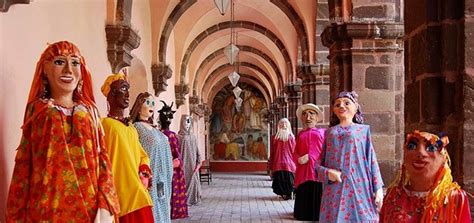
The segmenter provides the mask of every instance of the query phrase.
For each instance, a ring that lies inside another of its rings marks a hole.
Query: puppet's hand
[[[140,172],[139,175],[140,179],[142,183],[145,187],[145,188],[150,189],[152,184],[151,185],[152,181],[152,175],[150,173],[143,171],[144,172]]]
[[[298,163],[302,165],[307,163],[309,159],[309,158],[308,154],[306,154],[304,155],[299,158],[298,159]]]
[[[112,223],[114,218],[108,210],[101,208],[99,208],[96,215],[94,222],[95,223]]]
[[[200,164],[199,164],[195,167],[194,172],[195,173],[199,172],[199,168],[200,169],[202,165]]]
[[[180,166],[180,161],[177,157],[176,159],[173,159],[173,168],[176,168]]]
[[[330,181],[337,182],[339,183],[342,182],[341,176],[341,172],[337,170],[331,169],[329,169],[328,172],[328,177]]]
[[[375,201],[377,208],[377,209],[380,213],[383,203],[383,197],[384,197],[383,193],[383,189],[381,188],[377,190],[375,194]]]

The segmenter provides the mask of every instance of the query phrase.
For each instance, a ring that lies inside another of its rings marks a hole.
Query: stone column
[[[272,102],[269,107],[268,119],[270,124],[270,136],[274,135],[276,131],[278,120],[279,112],[277,102],[275,101],[276,102]]]
[[[315,104],[320,107],[323,113],[323,118],[319,121],[318,126],[321,127],[327,127],[329,124],[330,105],[329,100],[329,65],[320,64],[318,65],[303,65],[299,66],[298,77],[302,79],[302,104],[309,103]]]
[[[406,131],[418,129],[435,133],[443,131],[448,135],[450,143],[447,148],[451,158],[451,167],[454,179],[469,193],[474,193],[474,126],[474,52],[473,48],[474,44],[474,5],[472,1],[454,0],[452,1],[440,1],[438,5],[420,1],[405,1],[405,33],[406,37],[405,44],[405,65],[406,69],[405,76],[406,99],[405,106]],[[474,210],[474,200],[470,198],[471,214]]]
[[[282,118],[288,118],[288,106],[287,99],[285,95],[282,95],[277,97],[277,102],[279,111],[279,115],[278,120]]]
[[[297,120],[296,113],[297,108],[301,103],[301,83],[297,82],[293,83],[289,83],[286,85],[286,89],[285,89],[288,96],[287,98],[288,100],[288,118],[291,124],[293,132],[296,135],[298,132],[298,125],[299,121]]]
[[[330,86],[331,102],[338,92],[355,90],[359,95],[359,99],[365,119],[365,123],[371,126],[372,139],[384,181],[385,185],[389,185],[394,178],[402,157],[403,131],[404,127],[403,110],[403,84],[404,80],[403,75],[404,70],[403,63],[403,25],[400,21],[400,11],[397,7],[401,1],[382,1],[375,5],[369,0],[352,1],[353,8],[347,12],[354,13],[348,16],[343,13],[341,18],[334,18],[333,23],[325,29],[322,35],[323,44],[331,49],[329,54],[331,81]],[[337,9],[329,9],[336,13]]]

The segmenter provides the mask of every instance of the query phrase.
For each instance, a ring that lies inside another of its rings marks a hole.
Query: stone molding
[[[353,39],[396,39],[404,37],[404,27],[403,23],[394,22],[390,23],[386,23],[382,22],[378,23],[370,22],[365,23],[357,22],[348,22],[344,23],[333,23],[326,27],[321,35],[321,39],[324,46],[331,47],[335,43],[339,41],[347,41]]]
[[[29,4],[30,2],[30,0],[0,0],[0,12],[8,12],[10,6],[16,4]]]
[[[309,81],[314,81],[318,77],[320,77],[329,75],[329,64],[304,64],[298,66],[297,75],[297,77],[303,80],[303,86],[307,79]]]
[[[107,45],[107,53],[108,59],[111,65],[111,69],[113,73],[118,73],[123,67],[130,66],[132,58],[131,51],[139,47],[141,38],[136,31],[129,26],[119,25],[106,25],[105,29],[106,33]]]
[[[155,96],[157,96],[158,97],[160,93],[166,91],[168,85],[166,81],[172,77],[172,71],[169,65],[163,64],[154,64],[151,66],[152,76],[152,81],[153,87],[155,91]]]
[[[185,103],[186,98],[185,97],[189,92],[189,87],[187,84],[181,83],[177,85],[175,85],[175,89],[176,105],[177,108]]]

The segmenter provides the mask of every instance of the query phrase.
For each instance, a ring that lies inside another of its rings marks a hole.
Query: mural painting
[[[238,83],[242,91],[239,97],[243,99],[240,109],[236,107],[236,99],[233,92],[233,87],[229,85],[225,87],[218,93],[214,99],[212,107],[212,113],[210,119],[210,137],[211,158],[215,161],[264,161],[268,160],[269,153],[268,146],[268,122],[267,118],[268,112],[268,107],[260,91],[249,85]]]

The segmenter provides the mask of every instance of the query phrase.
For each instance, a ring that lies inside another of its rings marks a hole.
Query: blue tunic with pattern
[[[153,183],[150,193],[154,204],[153,209],[153,213],[155,222],[171,222],[170,207],[172,177],[173,176],[172,157],[170,146],[167,137],[157,128],[148,129],[145,125],[149,125],[141,122],[136,122],[134,124],[139,134],[140,142],[150,158],[150,167],[152,171],[153,177],[152,179]]]
[[[317,179],[323,183],[323,193],[320,214],[320,222],[379,222],[379,216],[375,202],[375,192],[384,185],[381,176],[374,149],[371,141],[370,126],[356,123],[343,128],[339,125],[329,128],[326,134],[325,143],[323,147],[321,164],[316,166]],[[341,171],[342,183],[330,182],[327,176],[328,168],[335,169]]]

